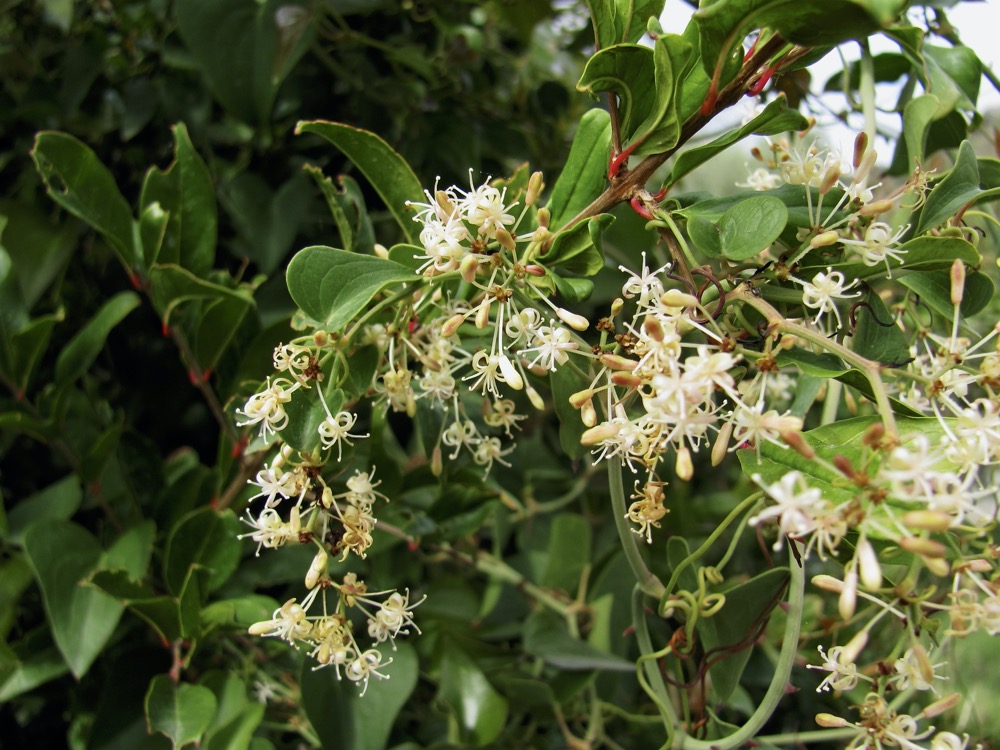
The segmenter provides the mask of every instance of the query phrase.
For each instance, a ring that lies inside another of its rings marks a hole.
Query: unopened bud
[[[860,208],[858,212],[859,216],[875,216],[887,212],[893,208],[893,201],[888,199],[883,199],[871,202]]]
[[[548,228],[551,218],[551,211],[547,208],[541,208],[537,211],[536,218],[538,226],[542,228]],[[538,236],[536,231],[535,237],[537,240]]]
[[[621,298],[616,298],[612,303],[610,309],[610,313],[611,317],[615,317],[619,314],[624,306],[624,300]],[[998,340],[998,346],[1000,346],[1000,340]]]
[[[581,409],[585,403],[590,402],[595,393],[594,390],[588,388],[574,393],[569,397],[568,401],[574,409]]]
[[[839,233],[835,230],[829,230],[818,234],[810,240],[809,246],[814,249],[820,247],[828,246],[837,243],[840,239]]]
[[[652,316],[648,316],[644,318],[643,324],[643,328],[648,335],[657,342],[662,342],[665,336],[664,331],[658,319]]]
[[[805,458],[812,460],[815,456],[815,452],[812,448],[806,441],[800,432],[787,430],[779,433],[782,440],[790,447]]]
[[[868,143],[868,137],[867,133],[862,131],[858,133],[854,141],[853,160],[853,167],[857,171],[867,151]]]
[[[611,382],[619,386],[631,388],[636,388],[642,385],[644,381],[642,378],[632,373],[626,372],[614,372],[611,376]]]
[[[922,716],[929,719],[944,713],[958,706],[962,699],[961,693],[954,692],[932,703],[921,711]]]
[[[878,447],[882,440],[885,434],[885,426],[880,422],[875,422],[864,432],[861,443],[867,447]]]
[[[675,471],[679,479],[685,481],[689,481],[693,475],[693,464],[690,451],[686,445],[678,449],[675,466]]]
[[[529,177],[525,200],[525,205],[529,206],[533,205],[544,188],[543,175],[542,171],[536,171]]]
[[[695,307],[699,306],[699,300],[695,297],[678,289],[670,289],[663,293],[660,298],[660,303],[668,307],[676,307],[680,308]]]
[[[840,593],[843,589],[844,583],[830,575],[826,574],[818,574],[811,579],[811,583],[818,588],[834,593]]]
[[[505,383],[515,390],[522,390],[524,385],[523,380],[520,374],[514,366],[507,355],[502,355],[498,361],[499,368]]]
[[[921,510],[906,512],[901,518],[901,522],[906,526],[913,529],[941,532],[947,530],[952,524],[953,518],[943,511]]]
[[[851,725],[846,719],[828,713],[818,713],[815,717],[815,722],[820,726],[826,728],[843,728]]]
[[[856,609],[857,589],[857,572],[853,569],[847,571],[838,602],[838,611],[843,621],[847,621],[852,617]]]
[[[487,325],[489,321],[490,311],[490,301],[486,301],[481,304],[477,310],[475,321],[475,325],[477,329],[484,329]]]
[[[514,253],[516,249],[516,244],[514,238],[508,230],[504,228],[501,228],[496,231],[496,238],[501,245],[510,253]]]
[[[612,438],[618,435],[620,429],[618,425],[610,422],[605,422],[588,429],[581,435],[580,442],[582,445],[589,446],[597,445],[608,439]]]
[[[938,557],[933,557],[921,555],[921,559],[928,571],[934,575],[943,578],[949,576],[951,571],[948,562],[944,558]]]
[[[842,652],[843,661],[847,663],[852,663],[856,662],[858,657],[865,647],[868,641],[868,636],[867,631],[862,630],[853,637],[844,648]]]
[[[543,277],[547,274],[545,268],[536,264],[530,264],[526,266],[525,265],[524,270],[526,274],[536,277]]]
[[[841,175],[839,163],[833,163],[827,170],[819,187],[819,191],[820,195],[826,195],[838,182]]]
[[[950,271],[950,297],[952,305],[959,306],[963,299],[966,272],[964,263],[960,259],[956,258],[953,262]]]
[[[329,338],[327,332],[320,330],[316,330],[313,335],[313,342],[315,346],[320,347],[324,347],[328,344]]]
[[[588,428],[596,426],[598,417],[597,413],[592,401],[588,399],[581,408],[581,422]]]
[[[430,469],[435,477],[440,477],[443,471],[443,457],[440,443],[437,443],[431,453]]]
[[[460,274],[463,280],[468,283],[473,283],[476,277],[479,267],[479,256],[475,254],[468,254],[461,260],[459,268]]]
[[[585,317],[571,312],[561,307],[556,309],[556,313],[559,319],[575,330],[581,332],[586,331],[589,327],[589,321]]]
[[[859,165],[856,170],[853,180],[855,184],[859,184],[865,181],[877,159],[877,152],[873,149],[866,152]]]
[[[460,313],[452,316],[442,325],[441,332],[442,337],[447,338],[453,336],[464,322],[466,318],[466,314]]]
[[[918,537],[903,537],[899,542],[900,547],[909,552],[914,553],[926,558],[944,559],[947,554],[947,548],[942,544],[934,540]]]
[[[857,473],[852,463],[848,457],[843,455],[837,455],[832,458],[833,465],[846,477],[851,479],[855,477]]]
[[[733,421],[725,421],[720,429],[712,448],[711,457],[711,462],[712,466],[717,466],[721,464],[728,452],[729,445],[734,426]]]
[[[871,590],[876,590],[881,586],[882,580],[882,571],[876,554],[874,548],[866,538],[862,538],[858,543],[856,553],[861,581],[865,588]]]
[[[610,353],[601,354],[598,359],[600,363],[612,370],[627,371],[632,371],[639,365],[638,361],[634,360],[618,355]]]
[[[305,577],[305,587],[310,590],[315,587],[321,575],[326,572],[326,568],[328,556],[325,550],[320,549],[314,557]]]
[[[538,392],[530,385],[525,385],[525,392],[530,402],[535,409],[539,411],[545,411],[545,404],[544,400]]]
[[[447,192],[439,190],[435,194],[435,198],[437,203],[444,215],[450,217],[455,213],[455,207],[447,193]]]
[[[324,486],[321,497],[321,504],[325,509],[329,509],[333,507],[333,494],[332,489],[328,486]]]
[[[764,157],[759,147],[754,146],[751,150],[751,154],[753,158],[757,160],[762,162],[764,161]]]
[[[379,243],[375,243],[373,249],[375,256],[376,256],[382,259],[389,259],[389,252],[387,248],[383,245]]]

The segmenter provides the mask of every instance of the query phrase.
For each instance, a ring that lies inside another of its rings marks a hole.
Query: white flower
[[[783,184],[782,177],[763,167],[759,167],[750,172],[745,182],[739,182],[735,183],[737,187],[743,187],[752,189],[758,191],[770,190],[779,187]]]
[[[498,230],[515,223],[515,217],[506,212],[518,204],[505,207],[504,202],[506,188],[502,191],[488,184],[488,177],[486,183],[463,194],[458,201],[458,208],[464,219],[477,228],[477,234],[494,239]],[[472,173],[470,169],[470,186]]]
[[[246,403],[242,410],[237,410],[237,414],[241,414],[246,417],[245,421],[237,422],[237,426],[247,426],[261,423],[260,436],[266,440],[268,433],[273,434],[283,429],[287,424],[289,419],[284,407],[291,399],[292,393],[300,387],[301,383],[297,382],[293,384],[290,380],[283,378],[276,378],[272,384],[268,377],[266,389],[253,395]]]
[[[278,497],[287,499],[296,494],[297,477],[294,472],[284,472],[279,468],[269,468],[265,465],[264,469],[257,473],[255,480],[248,480],[248,484],[259,487],[261,491],[250,498],[248,502],[260,497],[266,497],[265,508],[275,507],[280,501]]]
[[[825,652],[822,646],[817,647],[824,663],[820,665],[807,665],[807,668],[826,671],[830,673],[824,679],[817,688],[817,692],[825,692],[831,689],[842,691],[850,690],[855,687],[860,679],[870,679],[860,674],[855,664],[847,659],[848,655],[843,646],[836,646],[830,649],[829,653]]]
[[[568,358],[568,352],[578,348],[578,343],[572,340],[572,336],[569,330],[558,326],[541,326],[535,332],[534,346],[520,350],[519,354],[537,353],[529,366],[537,365],[554,372],[557,364],[564,364]]]
[[[803,288],[803,305],[818,311],[812,322],[817,325],[826,313],[832,312],[837,322],[837,329],[842,328],[842,318],[834,300],[852,298],[860,296],[860,291],[847,295],[847,291],[858,284],[858,280],[854,279],[849,283],[845,283],[845,275],[839,271],[833,271],[829,266],[825,272],[818,272],[813,278],[811,282],[804,282],[793,278],[793,280],[801,284]]]
[[[663,284],[658,275],[669,266],[665,265],[653,271],[649,270],[646,261],[646,253],[642,252],[642,263],[641,272],[637,274],[623,266],[619,266],[620,271],[629,274],[629,278],[622,287],[622,294],[627,300],[637,296],[639,297],[637,304],[640,309],[649,305],[650,300],[654,300],[664,293]]]
[[[873,222],[865,231],[864,238],[860,240],[856,239],[842,238],[841,242],[860,255],[863,263],[871,267],[884,262],[886,266],[887,275],[891,276],[891,271],[889,267],[889,258],[902,263],[905,250],[898,248],[898,241],[910,228],[909,223],[893,233],[892,227],[883,222]]]
[[[382,656],[380,652],[375,649],[370,649],[360,654],[352,661],[346,665],[344,673],[349,680],[360,683],[362,697],[366,693],[370,677],[374,676],[380,679],[388,679],[388,675],[380,673],[377,669],[391,664],[392,658],[383,664],[381,663]]]
[[[357,420],[357,416],[347,411],[341,411],[332,416],[328,411],[326,418],[320,424],[318,428],[322,446],[324,450],[329,449],[336,445],[338,450],[338,463],[342,457],[342,444],[346,443],[349,447],[353,445],[349,438],[367,438],[369,434],[354,434],[350,432]]]
[[[818,529],[817,517],[827,510],[828,504],[818,489],[809,487],[801,473],[797,471],[790,471],[776,483],[769,486],[765,485],[760,475],[755,474],[752,478],[775,501],[776,505],[766,508],[748,521],[751,526],[755,526],[764,521],[774,518],[778,520],[779,528],[779,537],[773,549],[781,549],[785,535],[797,538],[807,536]]]

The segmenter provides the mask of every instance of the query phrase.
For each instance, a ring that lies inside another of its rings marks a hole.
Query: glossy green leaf
[[[900,279],[900,283],[918,295],[921,302],[948,319],[952,318],[954,310],[951,300],[951,284],[950,273],[945,271],[905,275]],[[993,280],[981,272],[973,271],[966,274],[963,298],[960,307],[960,313],[963,318],[969,318],[985,308],[993,298],[995,287]]]
[[[217,213],[214,184],[207,167],[194,147],[184,124],[180,123],[173,127],[175,145],[174,160],[165,171],[152,167],[146,175],[140,200],[140,216],[144,225],[149,205],[155,202],[170,216],[163,239],[153,248],[143,247],[143,257],[147,268],[155,263],[176,264],[187,269],[197,276],[204,276],[213,267],[217,237]]]
[[[265,123],[269,121],[278,87],[294,65],[308,49],[315,31],[315,24],[309,22],[313,15],[308,6],[284,0],[223,0],[178,0],[174,11],[179,34],[194,59],[204,80],[218,101],[232,114],[248,123]]]
[[[247,302],[250,298],[249,291],[242,289],[235,289],[197,277],[188,270],[175,265],[157,265],[151,269],[149,274],[150,292],[155,308],[163,320],[169,322],[174,309],[184,303],[196,300],[212,300],[226,298]]]
[[[757,635],[763,627],[762,621],[779,602],[781,593],[787,585],[789,574],[786,569],[776,567],[746,581],[721,591],[725,596],[725,603],[719,611],[711,617],[699,619],[696,627],[703,648],[711,663],[709,670],[712,680],[712,687],[718,700],[727,701],[737,686],[750,656]]]
[[[584,209],[602,193],[606,184],[611,142],[610,116],[603,110],[595,108],[585,113],[579,122],[570,151],[562,171],[553,188],[547,206],[551,214],[550,227],[554,230],[558,229]]]
[[[763,111],[746,124],[704,145],[688,149],[677,156],[669,178],[666,184],[673,184],[699,166],[735,143],[751,135],[772,135],[795,130],[804,130],[808,125],[808,120],[796,110],[789,109],[785,96],[779,96],[765,107]]]
[[[48,345],[54,326],[65,318],[64,312],[60,310],[55,313],[39,317],[30,321],[22,328],[15,332],[8,329],[0,320],[0,370],[17,389],[16,393],[23,395],[27,392],[36,368]]]
[[[321,121],[299,122],[295,133],[313,133],[320,136],[335,146],[362,172],[383,201],[410,243],[416,243],[418,238],[418,227],[406,206],[407,202],[420,202],[426,200],[421,183],[405,160],[383,140],[373,133],[343,124]]]
[[[198,742],[209,725],[216,711],[217,699],[209,688],[188,683],[175,684],[169,675],[162,674],[155,677],[150,684],[145,700],[145,707],[147,726],[149,733],[157,732],[166,735],[171,741],[175,750],[191,742]]]
[[[133,310],[138,307],[141,301],[136,293],[124,290],[105,302],[94,316],[68,343],[60,352],[56,365],[55,375],[57,384],[71,382],[85,373],[104,347],[105,342],[110,331]]]
[[[100,591],[82,586],[82,582],[101,561],[103,551],[97,540],[82,527],[65,520],[29,526],[24,539],[25,552],[41,588],[49,622],[55,642],[74,675],[78,678],[86,673],[111,636],[122,614],[122,607],[118,602]]]
[[[597,48],[601,49],[623,42],[637,42],[646,30],[647,21],[651,18],[658,18],[664,6],[664,0],[587,0],[594,29]]]
[[[921,48],[922,58],[927,75],[929,93],[935,94],[948,109],[960,108],[971,111],[975,108],[982,76],[982,65],[977,55],[969,48],[961,45],[944,47],[924,43]]]
[[[556,290],[559,296],[565,301],[571,303],[576,303],[583,302],[589,299],[594,289],[594,282],[589,279],[562,277],[552,272],[549,274],[555,283]]]
[[[858,354],[868,359],[889,366],[901,366],[911,358],[907,341],[903,333],[898,327],[876,291],[869,289],[855,309],[854,315],[856,324],[851,341],[851,348]]]
[[[939,110],[940,102],[935,96],[927,94],[912,99],[905,105],[902,116],[903,126],[903,140],[905,144],[908,164],[912,167],[923,163],[929,129]]]
[[[653,50],[655,104],[644,121],[640,123],[637,132],[622,144],[626,147],[634,146],[633,155],[643,155],[664,153],[677,146],[680,136],[682,123],[679,116],[678,107],[680,88],[678,84],[696,64],[691,45],[682,36],[671,34],[662,34],[654,41]]]
[[[86,583],[114,598],[153,628],[161,642],[169,643],[182,636],[177,598],[155,593],[146,585],[139,580],[133,579],[126,570],[98,570],[87,579]]]
[[[399,641],[394,652],[386,643],[379,646],[383,667],[379,671],[388,675],[388,679],[371,678],[364,697],[360,697],[360,688],[356,683],[339,679],[333,669],[313,670],[309,661],[304,662],[301,675],[302,705],[323,746],[340,750],[383,750],[387,745],[394,720],[411,695],[416,685],[419,669],[416,651],[407,641]],[[387,664],[391,656],[392,664]]]
[[[624,142],[629,142],[640,134],[640,126],[650,115],[656,104],[657,98],[653,49],[635,44],[619,44],[601,50],[589,59],[577,84],[577,89],[597,99],[601,93],[610,92],[617,96],[620,130]]]
[[[793,365],[797,367],[801,373],[814,377],[825,378],[834,378],[848,372],[850,368],[846,367],[840,359],[831,353],[818,353],[796,347],[780,351],[775,358],[779,367]]]
[[[949,172],[930,192],[920,214],[916,234],[921,234],[942,224],[966,206],[980,201],[1000,198],[1000,187],[981,191],[978,164],[974,149],[967,140],[961,144],[955,163]]]
[[[235,515],[229,509],[220,513],[211,508],[201,508],[190,513],[171,530],[167,539],[164,557],[164,579],[170,591],[177,595],[181,593],[188,578],[190,568],[197,565],[207,568],[211,575],[206,585],[208,591],[214,590],[223,584],[237,567],[241,554],[241,544],[236,537],[240,529],[240,525]]]
[[[539,259],[546,265],[559,268],[568,273],[592,277],[604,268],[605,262],[602,237],[605,230],[616,220],[612,214],[599,214],[575,225],[556,235],[548,252]]]
[[[217,710],[204,736],[199,750],[241,750],[249,746],[252,735],[263,719],[266,707],[264,703],[249,699],[247,685],[236,675],[219,672],[211,672],[199,683],[213,691],[217,700]]]
[[[79,478],[72,473],[34,494],[23,499],[10,509],[7,518],[7,530],[3,537],[4,541],[11,546],[18,547],[23,546],[25,535],[33,524],[69,520],[80,507],[83,497],[82,487]]]
[[[0,703],[4,703],[18,696],[31,692],[36,688],[64,675],[69,671],[65,662],[58,650],[51,646],[51,641],[45,638],[45,646],[37,643],[42,639],[32,639],[28,646],[31,650],[24,648],[17,648],[17,643],[13,649],[0,641]]]
[[[6,250],[10,260],[9,281],[16,285],[18,301],[25,317],[61,272],[77,246],[78,228],[74,222],[55,222],[53,217],[31,204],[13,200],[0,199],[0,252]],[[4,282],[0,280],[0,316],[7,317],[13,289],[7,289]],[[18,328],[16,321],[11,319],[7,321],[11,328]]]
[[[250,297],[228,296],[223,298],[214,300],[204,305],[193,340],[193,350],[196,362],[203,371],[213,370],[236,335],[242,322],[254,307],[254,300]]]
[[[568,457],[579,460],[585,453],[587,449],[579,442],[585,429],[581,420],[579,410],[573,408],[569,401],[571,395],[587,387],[587,382],[570,368],[560,367],[550,375],[549,381],[551,386],[553,403],[555,412],[559,419],[559,433],[560,445]]]
[[[961,259],[967,266],[974,267],[981,263],[981,257],[975,247],[962,238],[953,237],[919,236],[903,244],[897,249],[902,252],[902,260],[889,259],[889,266],[894,276],[902,277],[906,274],[949,269],[954,259]],[[885,277],[886,269],[884,264],[868,266],[860,262],[833,264],[833,268],[842,272],[847,279],[857,279],[863,281]]]
[[[476,747],[488,746],[498,737],[504,726],[508,711],[508,702],[490,683],[486,676],[476,663],[458,647],[449,647],[444,650],[441,664],[440,697],[455,713],[468,742]]]
[[[112,175],[90,148],[72,136],[63,133],[44,131],[36,136],[32,157],[50,196],[56,203],[100,232],[115,251],[124,266],[130,270],[136,266],[138,259],[134,235],[134,222],[130,207],[121,194]]]
[[[601,651],[585,641],[573,637],[567,630],[564,621],[556,615],[546,610],[536,610],[527,620],[524,625],[524,649],[528,653],[559,669],[572,671],[587,670],[603,670],[629,672],[634,671],[634,663],[614,654]]]
[[[344,175],[338,177],[339,190],[334,184],[332,179],[328,177],[317,167],[306,165],[304,169],[311,175],[322,193],[336,225],[341,239],[340,246],[350,252],[369,252],[374,243],[374,235],[371,223],[367,213],[360,187],[351,177]]]
[[[314,246],[300,250],[287,267],[286,279],[291,297],[303,312],[332,331],[339,331],[369,304],[377,294],[388,287],[418,280],[413,271],[405,266],[374,256],[362,255],[322,246]]]
[[[286,406],[286,413],[289,419],[288,424],[282,431],[282,440],[300,452],[309,453],[320,446],[319,426],[327,416],[321,400],[308,391],[299,391]],[[344,393],[339,390],[324,392],[328,409],[335,414],[339,411],[344,400]]]
[[[788,221],[788,210],[783,202],[774,196],[756,195],[731,205],[715,222],[703,215],[695,215],[689,223],[688,228],[692,238],[700,251],[711,257],[724,257],[731,260],[742,261],[753,257],[764,250],[780,236]]]
[[[591,547],[591,532],[589,524],[583,516],[572,513],[561,513],[553,521],[547,550],[548,562],[539,581],[541,585],[562,590],[573,596],[579,588],[580,578],[590,561]]]

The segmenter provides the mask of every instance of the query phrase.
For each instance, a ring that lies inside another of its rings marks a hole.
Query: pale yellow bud
[[[333,505],[334,502],[332,489],[328,486],[324,486],[321,497],[321,505],[326,509],[330,509]]]
[[[540,208],[537,212],[536,217],[537,223],[540,228],[548,228],[551,218],[551,211],[547,208]],[[535,239],[539,239],[537,231],[534,235]]]
[[[389,252],[387,248],[381,244],[375,242],[373,249],[376,256],[383,259],[389,259]]]
[[[682,446],[677,452],[675,468],[678,478],[684,481],[689,481],[693,475],[693,464],[690,451],[687,446]]]
[[[446,321],[442,326],[441,335],[446,338],[453,336],[458,330],[464,322],[466,318],[466,314],[455,314]]]
[[[624,305],[624,300],[621,298],[617,298],[611,303],[610,311],[611,317],[617,316],[621,311]],[[1000,343],[997,344],[1000,346]]]
[[[875,216],[890,211],[893,207],[893,201],[888,199],[881,199],[883,200],[874,201],[863,206],[857,213],[861,216]]]
[[[607,439],[613,438],[619,434],[619,426],[609,422],[605,422],[585,430],[580,439],[581,444],[587,446],[597,445]]]
[[[638,366],[639,362],[619,355],[608,353],[604,353],[598,358],[600,363],[613,370],[628,371],[632,371]]]
[[[520,374],[512,363],[507,355],[502,355],[499,359],[498,364],[505,383],[515,390],[522,390],[524,385],[523,380]]]
[[[856,571],[852,569],[846,572],[843,588],[838,601],[838,611],[842,619],[846,621],[852,617],[856,608],[857,590],[858,576]]]
[[[585,317],[571,312],[561,307],[556,309],[556,313],[559,319],[575,330],[581,332],[586,331],[589,327],[589,322]]]
[[[450,216],[455,213],[455,207],[447,193],[444,191],[438,190],[435,194],[435,198],[438,205],[446,216]]]
[[[842,655],[843,661],[847,663],[852,663],[856,662],[860,654],[868,643],[868,636],[867,631],[862,630],[853,637],[844,648]]]
[[[539,411],[545,411],[545,404],[544,400],[538,392],[531,385],[526,385],[525,390],[527,397],[534,408]]]
[[[598,416],[592,401],[588,399],[581,408],[581,422],[587,427],[594,427],[597,423]]]
[[[496,233],[496,238],[501,245],[510,253],[514,253],[516,249],[516,244],[514,238],[508,230],[504,228],[499,228]]]
[[[923,557],[940,558],[945,558],[947,554],[947,548],[942,544],[934,540],[917,537],[905,537],[899,540],[899,544],[904,550],[918,554]]]
[[[664,340],[665,334],[659,320],[652,316],[644,317],[643,326],[644,331],[653,339],[657,342],[661,342]]]
[[[862,538],[858,543],[856,553],[861,581],[865,588],[871,590],[876,590],[881,586],[882,580],[882,571],[877,556],[873,547],[866,538]]]
[[[305,577],[305,587],[310,590],[316,586],[319,579],[326,571],[326,568],[328,556],[325,550],[320,549],[314,557]]]
[[[528,183],[525,200],[525,205],[529,206],[533,205],[544,188],[543,175],[542,171],[534,171],[530,177]]]
[[[832,245],[840,240],[840,234],[835,230],[829,230],[818,234],[810,240],[809,244],[810,248],[816,248]]]
[[[828,713],[820,713],[815,716],[815,720],[818,725],[825,728],[841,728],[850,726],[849,722],[845,719]]]
[[[476,277],[479,267],[479,256],[474,254],[468,254],[460,261],[459,271],[463,280],[468,283],[473,283]]]
[[[962,697],[960,693],[954,692],[932,703],[921,712],[922,717],[929,719],[944,713],[956,707],[961,703]]]
[[[698,299],[692,295],[684,292],[678,289],[670,289],[660,296],[660,303],[669,307],[685,308],[692,307],[698,307],[699,303]]]
[[[948,563],[945,559],[938,557],[931,557],[922,555],[921,558],[926,568],[933,574],[943,578],[949,576],[950,572],[950,567]]]
[[[536,277],[543,277],[547,274],[545,268],[536,264],[530,264],[526,266],[525,265],[524,270],[526,274]]]
[[[476,313],[475,320],[475,325],[477,329],[484,329],[487,325],[489,321],[491,301],[487,300],[479,306]]]
[[[432,450],[430,465],[431,473],[436,477],[440,477],[443,470],[443,456],[440,444],[438,442]]]
[[[641,377],[629,372],[614,372],[611,376],[611,382],[617,385],[630,388],[636,388],[642,385],[644,381]]]
[[[734,426],[733,421],[726,421],[720,429],[712,448],[711,457],[711,462],[713,466],[717,466],[721,464],[728,452],[729,445]]]
[[[329,340],[327,332],[321,330],[317,330],[313,335],[313,341],[315,346],[320,347],[325,347]]]
[[[950,297],[952,305],[959,306],[963,299],[966,273],[964,264],[960,259],[956,258],[953,262],[950,271]]]
[[[827,591],[835,593],[840,593],[843,589],[845,583],[827,574],[818,574],[811,579],[811,583],[818,588]]]
[[[944,531],[951,527],[952,519],[947,513],[940,511],[924,510],[908,511],[902,516],[901,520],[903,524],[913,529],[918,529],[930,531]]]

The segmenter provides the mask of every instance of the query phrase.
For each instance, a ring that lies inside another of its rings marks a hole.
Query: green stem
[[[876,134],[875,81],[874,60],[866,39],[859,42],[861,48],[860,71],[860,80],[859,84],[862,109],[865,125],[865,133],[869,142],[873,148]]]
[[[646,672],[656,695],[651,696],[671,726],[668,730],[668,746],[674,750],[732,750],[755,738],[759,729],[770,719],[784,696],[798,651],[804,604],[804,571],[796,557],[795,542],[789,542],[789,571],[790,575],[788,605],[781,649],[770,684],[763,698],[745,724],[727,737],[710,740],[698,740],[682,730],[671,707],[661,700],[666,691],[659,670],[647,668],[654,665],[646,664]],[[640,648],[647,659],[653,655],[640,603],[637,612],[636,595],[633,595],[633,612]],[[664,689],[660,692],[658,685]]]
[[[756,737],[754,741],[764,745],[793,745],[797,746],[814,742],[828,742],[850,738],[859,734],[859,729],[855,727],[818,730],[803,732],[793,732]]]
[[[622,465],[616,461],[608,460],[608,476],[612,507],[617,532],[627,560],[641,590],[647,595],[659,601],[665,592],[662,581],[648,569],[638,545],[637,536],[629,526],[622,479]]]

